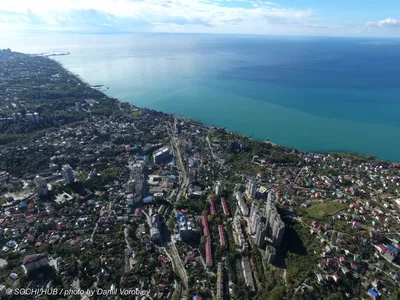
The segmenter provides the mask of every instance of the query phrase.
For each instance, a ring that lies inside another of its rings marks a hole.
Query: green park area
[[[141,111],[137,109],[136,109],[132,111],[132,115],[136,117],[137,117],[141,115]]]
[[[327,201],[329,202],[318,203],[311,205],[307,210],[307,215],[311,218],[317,220],[323,220],[328,216],[334,215],[335,214],[340,211],[347,208],[348,206],[349,205],[340,202],[334,201]]]

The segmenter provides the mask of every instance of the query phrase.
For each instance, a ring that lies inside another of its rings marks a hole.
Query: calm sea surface
[[[293,37],[275,37],[216,35],[162,34],[127,34],[111,35],[32,33],[16,34],[0,33],[0,47],[28,53],[40,53],[50,51],[69,51],[71,55],[56,57],[64,66],[92,85],[101,84],[109,87],[108,94],[141,107],[147,107],[196,119],[211,125],[218,125],[258,139],[269,139],[273,142],[307,151],[349,151],[374,155],[380,158],[400,162],[400,39],[356,39]]]

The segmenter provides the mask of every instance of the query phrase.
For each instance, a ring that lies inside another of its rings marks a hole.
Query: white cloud
[[[126,30],[133,31],[142,29],[153,31],[162,28],[163,31],[184,31],[211,32],[266,33],[274,33],[270,31],[277,25],[288,26],[306,26],[313,22],[312,18],[314,14],[314,10],[299,10],[291,8],[283,8],[271,2],[256,0],[252,1],[234,0],[227,1],[217,0],[12,0],[8,1],[0,1],[0,24],[22,28],[34,29],[38,27],[45,29],[49,27],[53,28],[66,29],[70,27],[105,27],[117,30]]]
[[[400,20],[395,19],[391,18],[389,18],[375,22],[370,22],[366,23],[366,26],[369,27],[374,27],[387,28],[400,27]]]

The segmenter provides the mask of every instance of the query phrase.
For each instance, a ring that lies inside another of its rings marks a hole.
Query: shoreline
[[[112,99],[116,99],[120,103],[127,103],[131,105],[140,109],[147,109],[159,112],[183,119],[194,121],[200,123],[204,126],[211,128],[216,128],[220,130],[224,130],[229,133],[235,135],[255,141],[262,143],[266,143],[266,139],[259,139],[237,132],[232,132],[226,127],[208,124],[208,123],[201,120],[196,120],[189,117],[184,116],[172,113],[166,113],[166,112],[147,107],[142,107],[138,106],[133,103],[126,101],[125,102],[106,93],[108,91],[112,89],[101,84],[95,84],[93,85],[88,82],[79,75],[73,73],[66,67],[58,61],[50,57],[48,57],[59,64],[63,68],[68,72],[69,72],[80,80],[90,88],[94,89],[100,92],[105,96]],[[340,150],[330,151],[323,151],[301,150],[298,148],[275,143],[272,141],[268,140],[267,143],[272,145],[275,147],[282,147],[286,149],[290,149],[304,153],[309,153],[325,155],[326,154],[346,154],[360,157],[365,159],[371,157],[373,157],[375,161],[381,161],[385,162],[396,163],[396,162],[392,160],[384,159],[379,158],[374,155],[370,154],[364,154],[359,152],[351,151]]]
[[[227,127],[223,127],[215,125],[210,125],[203,121],[191,119],[192,118],[174,114],[169,114],[175,117],[182,119],[194,121],[210,128],[214,128],[219,130],[223,130],[232,135],[235,135],[252,140],[257,142],[269,144],[275,147],[282,147],[286,149],[290,149],[294,151],[298,151],[305,154],[316,154],[325,155],[329,154],[346,155],[350,155],[366,159],[373,158],[374,161],[386,162],[391,163],[398,163],[391,160],[378,158],[374,155],[370,154],[365,154],[357,152],[352,151],[340,150],[316,151],[309,151],[301,150],[295,147],[291,147],[273,142],[268,139],[259,139],[239,133],[230,131]],[[130,104],[136,107],[135,105],[128,102]],[[150,108],[146,108],[144,109],[148,109],[155,110]],[[118,98],[117,101],[121,102]],[[139,107],[138,107],[140,109],[144,108]],[[159,112],[166,113],[161,111]]]

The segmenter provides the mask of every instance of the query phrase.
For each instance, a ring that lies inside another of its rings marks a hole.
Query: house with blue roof
[[[374,288],[370,288],[372,289],[368,290],[368,293],[372,299],[379,299],[379,295],[380,296],[378,291]]]

